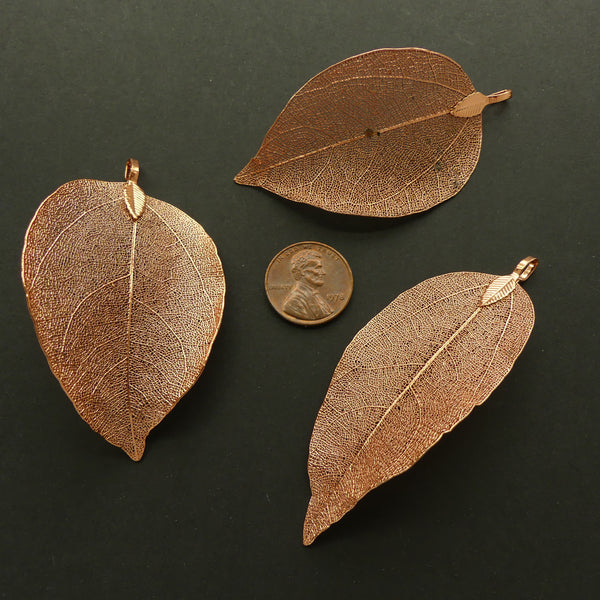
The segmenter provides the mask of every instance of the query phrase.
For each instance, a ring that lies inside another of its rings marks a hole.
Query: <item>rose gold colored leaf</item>
[[[91,180],[79,180],[66,183],[47,198],[38,209],[27,231],[22,259],[22,275],[29,308],[39,340],[52,370],[83,419],[111,443],[122,448],[133,460],[139,460],[144,452],[146,437],[190,388],[202,372],[220,325],[224,303],[225,283],[221,264],[214,243],[199,224],[174,206],[143,194],[141,210],[135,190],[137,174],[127,179],[134,191],[132,201],[123,196],[123,184]]]
[[[490,395],[508,373],[526,343],[534,323],[534,310],[528,295],[516,282],[513,291],[497,302],[482,307],[480,300],[497,277],[480,273],[460,272],[442,275],[425,281],[403,293],[359,331],[346,349],[334,373],[325,400],[318,413],[310,444],[308,467],[312,494],[304,525],[304,545],[310,545],[317,536],[351,509],[366,493],[409,468],[445,433],[451,430]]]
[[[404,48],[376,50],[352,57],[330,67],[314,77],[293,96],[268,132],[257,154],[234,179],[239,184],[259,186],[293,201],[306,203],[334,212],[382,217],[398,217],[426,210],[454,196],[466,183],[479,159],[482,131],[480,112],[485,104],[510,98],[510,92],[506,90],[488,97],[476,92],[469,78],[458,64],[446,56],[424,49]],[[472,96],[465,106],[460,103]],[[456,110],[461,117],[452,116]]]

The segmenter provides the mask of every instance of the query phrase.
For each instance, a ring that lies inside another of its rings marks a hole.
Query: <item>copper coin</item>
[[[307,326],[325,323],[339,315],[348,304],[353,290],[353,276],[349,265],[343,256],[332,247],[318,242],[306,241],[293,244],[280,251],[271,261],[265,274],[265,288],[268,299],[275,310],[284,318],[294,323]]]

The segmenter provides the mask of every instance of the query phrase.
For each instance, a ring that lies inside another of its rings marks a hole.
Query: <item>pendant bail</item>
[[[140,171],[139,162],[135,159],[129,158],[126,164],[125,173],[125,177],[126,181],[130,181],[134,183],[137,183]]]
[[[539,262],[537,258],[529,256],[524,259],[518,263],[513,272],[513,275],[516,275],[519,281],[523,281],[527,279],[533,272],[536,268]]]
[[[501,102],[510,99],[512,96],[512,90],[505,89],[488,95],[487,97],[490,104],[495,103]]]

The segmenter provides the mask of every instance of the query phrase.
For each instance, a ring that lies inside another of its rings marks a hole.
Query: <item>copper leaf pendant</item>
[[[134,460],[140,460],[144,451],[146,437],[190,388],[202,372],[220,325],[224,304],[225,282],[221,264],[214,243],[199,224],[174,206],[146,195],[137,184],[138,165],[131,159],[126,172],[126,183],[78,180],[64,184],[44,201],[38,209],[27,231],[22,258],[22,274],[28,305],[40,343],[52,370],[82,418],[109,442],[120,447]]]
[[[529,297],[519,284],[530,275],[538,261],[529,257],[520,262],[512,275],[499,277],[481,273],[463,272],[451,273],[428,279],[400,295],[361,330],[349,344],[335,370],[325,400],[318,413],[310,444],[308,467],[312,494],[304,523],[304,544],[310,545],[317,536],[351,509],[366,493],[409,468],[435,443],[469,414],[476,405],[483,403],[509,372],[528,339],[534,324],[534,309]]]
[[[268,132],[257,154],[234,179],[239,184],[259,186],[293,201],[307,203],[333,212],[380,217],[399,217],[426,210],[454,196],[467,182],[479,159],[482,135],[481,112],[486,105],[511,98],[511,92],[507,90],[487,96],[476,91],[469,78],[458,64],[442,54],[418,48],[376,50],[352,57],[334,65],[312,78],[290,100]]]

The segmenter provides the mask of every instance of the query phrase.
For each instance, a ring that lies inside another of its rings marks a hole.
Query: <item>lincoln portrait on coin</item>
[[[286,298],[283,305],[283,311],[287,314],[302,320],[318,320],[328,316],[334,311],[318,290],[323,285],[326,274],[323,268],[321,256],[318,252],[308,249],[303,249],[294,254],[290,261],[291,267],[291,273],[295,281],[293,286]]]

